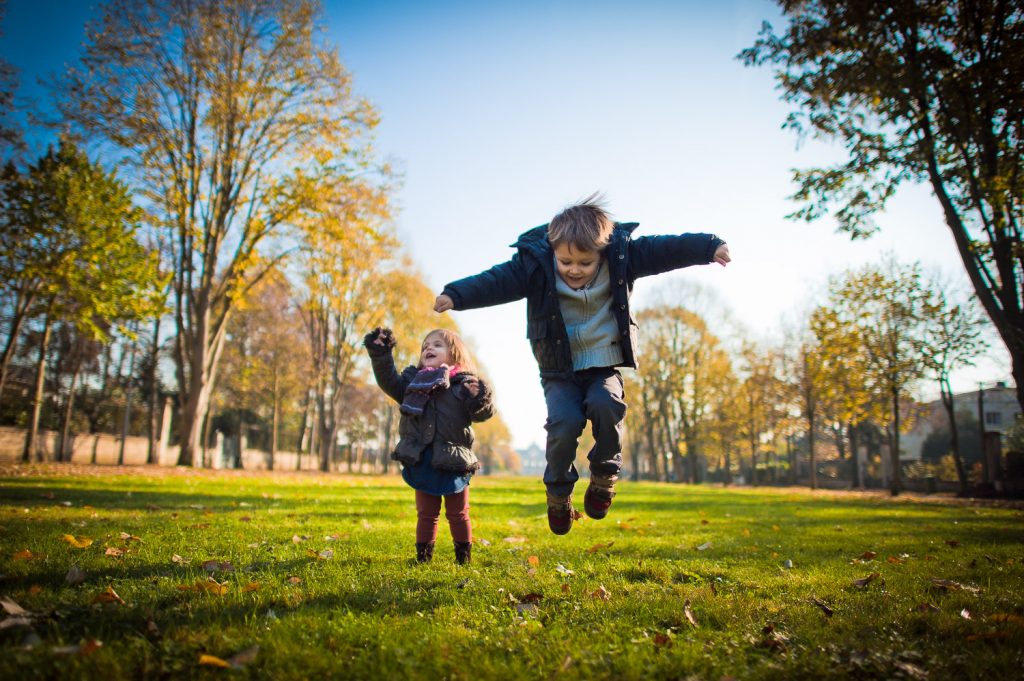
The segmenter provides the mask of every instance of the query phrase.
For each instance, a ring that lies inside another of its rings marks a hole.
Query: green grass
[[[0,483],[0,595],[31,613],[31,625],[0,629],[0,679],[235,678],[596,678],[657,679],[896,678],[1003,679],[1024,678],[1024,512],[1018,509],[889,500],[879,497],[624,483],[607,520],[579,522],[565,538],[547,531],[543,487],[537,479],[474,479],[471,500],[475,542],[472,566],[456,566],[444,517],[433,564],[413,563],[413,492],[391,478],[131,470],[52,466],[3,469]],[[231,670],[199,663],[204,654],[226,659],[255,646],[255,657]],[[227,561],[232,569],[213,573],[225,591],[193,589],[208,578],[203,562]],[[85,582],[72,586],[64,578],[73,564],[85,572]],[[94,602],[110,586],[125,603]],[[77,549],[61,538],[67,534],[95,540]],[[931,578],[951,580],[965,589],[934,587]],[[861,589],[853,582],[874,573],[879,576]],[[835,611],[831,617],[811,601],[817,599]]]

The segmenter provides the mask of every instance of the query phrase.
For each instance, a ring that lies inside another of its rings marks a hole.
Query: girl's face
[[[601,253],[597,251],[579,250],[566,243],[562,243],[554,249],[557,273],[572,289],[577,290],[582,288],[591,282],[596,275],[601,262]]]
[[[452,362],[451,352],[442,336],[438,334],[430,334],[424,340],[421,347],[420,364],[423,368],[437,368],[444,364],[451,366]]]

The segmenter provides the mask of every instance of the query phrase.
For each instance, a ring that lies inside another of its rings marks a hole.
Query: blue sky
[[[376,147],[404,172],[396,226],[431,285],[439,291],[445,282],[480,271],[513,255],[509,245],[521,231],[545,222],[565,205],[601,189],[617,219],[642,223],[636,235],[695,231],[717,233],[728,241],[735,261],[727,268],[699,267],[637,282],[634,305],[657,298],[687,304],[684,286],[694,282],[712,291],[719,304],[705,307],[711,321],[730,342],[743,337],[769,338],[824,290],[829,275],[879,258],[884,251],[944,272],[957,283],[966,279],[936,202],[925,187],[907,187],[880,218],[881,234],[853,244],[826,221],[809,225],[784,220],[792,210],[790,169],[841,158],[841,150],[811,141],[802,143],[780,127],[789,109],[780,102],[769,70],[745,68],[734,56],[753,43],[763,20],[781,24],[775,4],[760,0],[705,2],[520,1],[516,2],[325,2],[324,32],[354,76],[356,92],[374,102],[382,117]],[[534,363],[525,338],[525,305],[521,303],[454,314],[495,384],[499,406],[519,447],[543,440],[544,405]],[[76,56],[91,3],[36,0],[9,0],[0,52],[19,68],[27,95],[36,76],[57,71]],[[973,370],[960,373],[956,387],[968,390],[979,380],[1009,380],[1009,363],[999,345]]]

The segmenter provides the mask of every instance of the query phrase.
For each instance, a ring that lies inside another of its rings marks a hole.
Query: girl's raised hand
[[[480,390],[479,380],[475,377],[468,377],[464,380],[463,385],[472,397],[478,397]]]

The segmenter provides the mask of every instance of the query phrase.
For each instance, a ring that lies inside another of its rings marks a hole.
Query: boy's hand
[[[451,298],[444,294],[439,294],[435,300],[434,311],[438,313],[442,313],[454,309],[454,304]]]
[[[727,263],[731,262],[731,258],[729,252],[728,244],[721,244],[716,250],[713,259],[713,261],[724,267]]]

